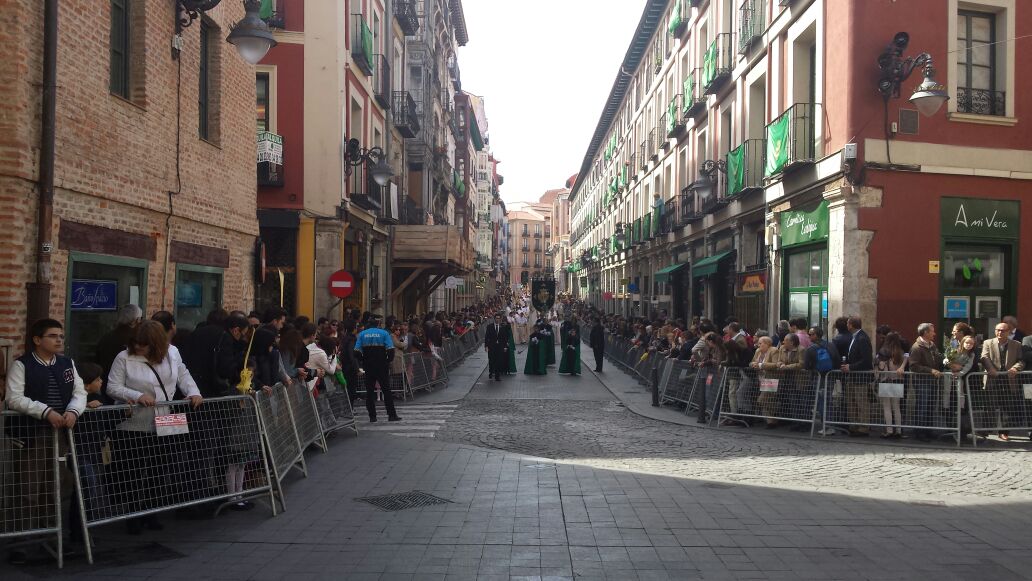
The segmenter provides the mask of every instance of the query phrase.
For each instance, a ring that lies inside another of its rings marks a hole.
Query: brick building
[[[3,46],[8,47],[0,71],[0,95],[5,107],[0,123],[0,268],[5,274],[0,291],[0,336],[21,345],[28,319],[45,314],[65,322],[69,355],[91,359],[96,340],[112,326],[117,307],[136,302],[148,314],[163,308],[175,312],[183,329],[193,328],[211,308],[249,309],[253,303],[253,251],[257,225],[255,207],[254,69],[240,58],[224,37],[244,13],[241,2],[225,1],[185,27],[177,59],[169,46],[176,29],[175,3],[116,0],[109,2],[66,1],[59,4],[56,50],[56,106],[52,232],[48,239],[38,240],[40,189],[46,167],[43,160],[44,2],[34,0],[4,2]],[[37,276],[37,248],[45,245],[49,252],[49,293],[30,293],[28,285],[48,280]]]

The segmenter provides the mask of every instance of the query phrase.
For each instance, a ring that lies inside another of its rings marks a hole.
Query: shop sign
[[[740,275],[739,279],[740,283],[740,293],[763,293],[766,289],[766,273],[756,273],[754,274]]]
[[[257,155],[257,163],[269,162],[276,165],[282,165],[283,161],[283,140],[282,136],[270,132],[260,131],[256,135]]]
[[[827,239],[829,234],[829,215],[828,204],[824,200],[813,212],[787,211],[781,214],[781,226],[782,246],[786,247],[819,241]]]
[[[117,309],[117,281],[101,281],[95,280],[73,279],[71,283],[70,309],[74,311],[108,311]]]
[[[969,317],[969,298],[961,296],[948,296],[944,298],[944,319],[960,319],[967,320]]]
[[[942,236],[972,238],[1015,239],[1019,237],[1020,206],[1019,201],[962,198],[941,198]]]

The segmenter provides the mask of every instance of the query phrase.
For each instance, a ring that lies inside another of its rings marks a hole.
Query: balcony
[[[541,238],[542,235],[541,232],[537,231],[535,231],[533,235],[534,238]]]
[[[416,8],[416,0],[395,0],[394,5],[394,12],[395,16],[398,20],[400,28],[405,36],[416,36],[419,30],[419,15]]]
[[[414,138],[419,133],[420,129],[419,118],[415,102],[411,95],[406,91],[393,91],[393,99],[394,123],[400,134],[406,138]]]
[[[368,76],[372,74],[374,69],[373,36],[363,14],[351,14],[352,25],[351,32],[351,53],[356,66]]]
[[[636,154],[632,153],[625,164],[625,171],[627,171],[629,176],[629,180],[632,182],[636,181],[637,177]]]
[[[703,72],[703,68],[696,68],[688,75],[683,84],[683,115],[685,119],[693,118],[701,112],[705,111],[706,97],[701,82]]]
[[[665,128],[667,132],[667,138],[675,138],[681,134],[686,128],[686,124],[682,115],[682,94],[676,94],[671,100],[668,106],[666,114],[666,121]]]
[[[678,198],[673,198],[665,202],[659,222],[659,234],[665,234],[675,231],[681,224],[681,217],[679,211],[678,202]]]
[[[685,187],[681,192],[678,203],[680,212],[680,223],[685,225],[692,224],[701,220],[706,214],[700,211],[697,202],[697,196],[691,191],[689,187]]]
[[[653,216],[652,212],[647,212],[642,219],[642,236],[641,234],[642,241],[649,241],[655,234],[653,226]]]
[[[715,94],[730,78],[733,67],[732,35],[728,33],[720,33],[716,38],[705,53],[703,71],[702,84],[706,94]]]
[[[726,196],[729,197],[763,188],[765,143],[763,139],[751,139],[744,142],[737,148],[728,153],[726,160],[727,174],[727,187]]]
[[[276,2],[263,2],[261,11],[259,13],[260,17],[270,29],[274,29],[285,30],[285,8],[286,0],[279,0]]]
[[[632,224],[631,229],[631,245],[634,246],[642,242],[642,219],[637,217]]]
[[[640,151],[639,169],[645,171],[648,167],[649,160],[648,147],[649,141],[647,138],[641,142]]]
[[[694,191],[697,202],[697,208],[703,215],[713,213],[727,205],[729,201],[726,195],[727,183],[727,176],[724,172],[718,171],[714,171],[711,177],[712,182],[708,187],[704,187]],[[698,181],[690,188],[694,190],[695,185],[700,183]]]
[[[399,207],[399,223],[407,225],[425,225],[427,221],[427,215],[426,211],[408,196],[404,196],[400,202]]]
[[[392,104],[391,101],[392,96],[391,87],[391,68],[388,60],[385,55],[378,54],[374,56],[373,87],[374,95],[377,102],[385,109],[390,109]]]
[[[522,237],[528,237],[529,235],[529,231],[525,229],[524,229],[521,234]]]
[[[997,116],[1006,116],[1006,93],[1001,91],[994,91],[961,87],[957,87],[957,112],[962,113]]]
[[[659,157],[659,149],[658,145],[660,140],[658,128],[653,127],[650,131],[647,138],[649,155],[652,161],[657,161]]]
[[[682,33],[686,31],[691,8],[687,5],[687,0],[674,0],[674,5],[668,29],[670,35],[676,38],[680,37]]]
[[[473,269],[474,253],[472,244],[468,239],[463,237],[461,229],[457,226],[443,225],[396,225],[394,229],[393,256],[392,266],[396,268],[406,268],[419,267],[468,271]]]
[[[798,165],[811,164],[816,160],[816,126],[820,117],[820,104],[808,103],[798,103],[788,108],[785,112],[766,127],[766,138],[764,174],[768,178],[782,173]]]
[[[396,184],[389,184],[381,189],[382,201],[382,205],[377,216],[378,221],[385,224],[398,224],[400,221],[400,205],[402,202],[399,198],[399,192]]]
[[[754,41],[761,39],[765,29],[765,16],[766,2],[763,0],[744,0],[739,9],[739,15],[738,44],[739,54],[746,54]]]
[[[350,200],[353,205],[378,215],[382,207],[383,187],[378,185],[373,179],[371,173],[367,171],[364,164],[353,168],[349,181]]]

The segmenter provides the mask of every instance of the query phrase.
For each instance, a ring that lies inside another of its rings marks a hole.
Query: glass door
[[[223,269],[207,267],[180,265],[177,271],[175,314],[178,329],[187,330],[193,330],[202,322],[206,320],[208,313],[222,305]]]
[[[788,290],[782,311],[789,318],[805,318],[808,325],[819,325],[826,329],[828,316],[827,305],[828,298],[827,283],[827,265],[828,255],[826,247],[822,246],[803,250],[788,255],[786,269]]]

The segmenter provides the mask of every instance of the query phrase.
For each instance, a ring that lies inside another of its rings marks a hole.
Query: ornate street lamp
[[[697,179],[689,186],[689,190],[695,192],[702,205],[706,205],[714,200],[717,186],[717,180],[716,176],[717,172],[726,173],[726,162],[722,159],[717,160],[705,160],[701,165]]]
[[[914,91],[909,99],[916,107],[921,114],[927,117],[934,115],[949,98],[944,86],[934,80],[935,71],[931,55],[925,51],[914,57],[903,57],[903,51],[908,47],[909,35],[905,32],[898,32],[877,60],[881,73],[878,85],[878,89],[886,103],[892,98],[899,98],[901,81],[906,80],[916,68],[923,67],[923,81]]]
[[[621,249],[626,248],[628,235],[629,225],[622,222],[618,222],[615,226],[614,234],[618,243],[620,244]]]
[[[277,43],[267,24],[259,16],[261,5],[261,0],[243,0],[245,11],[245,16],[233,26],[226,40],[237,48],[238,54],[247,62],[253,65],[258,63]],[[177,36],[203,13],[208,11],[220,4],[221,0],[176,0],[176,32]]]
[[[366,164],[376,184],[380,186],[385,186],[393,176],[393,172],[386,160],[386,155],[381,147],[375,146],[371,148],[362,148],[358,139],[352,138],[346,142],[344,153],[344,169],[345,177],[350,177],[355,166]]]

